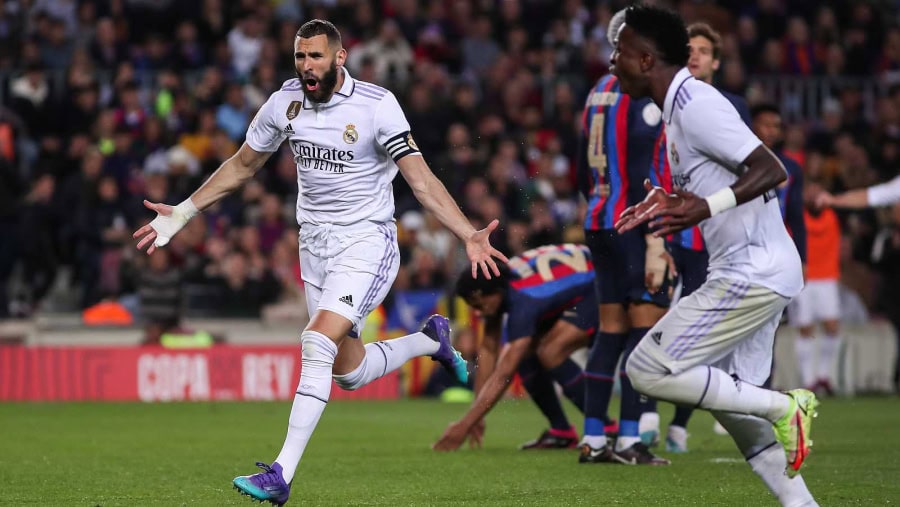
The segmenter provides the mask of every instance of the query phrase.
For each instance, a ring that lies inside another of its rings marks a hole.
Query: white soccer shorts
[[[797,327],[807,327],[826,320],[839,320],[841,315],[840,306],[840,292],[837,280],[809,280],[803,290],[793,301],[788,309],[788,313],[791,325]]]
[[[666,313],[663,317],[642,339],[630,357],[645,369],[667,371],[676,374],[699,365],[712,365],[753,385],[762,385],[770,374],[775,332],[784,309],[790,300],[765,287],[746,282],[724,279],[714,279],[706,282],[692,294],[682,299]]]
[[[378,307],[387,295],[398,273],[400,260],[395,223],[364,222],[356,225],[342,226],[328,224],[318,226],[307,224],[302,226],[299,239],[300,249],[301,275],[304,282],[310,318],[319,310],[328,310],[347,318],[352,324],[351,336],[359,336],[366,317],[371,311]]]

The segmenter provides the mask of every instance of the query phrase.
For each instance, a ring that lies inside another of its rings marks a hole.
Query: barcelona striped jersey
[[[589,249],[585,245],[567,244],[545,246],[530,250],[510,259],[511,280],[506,305],[508,314],[507,325],[508,339],[513,340],[534,335],[540,324],[550,319],[555,319],[578,302],[593,294],[595,273]]]
[[[803,173],[798,163],[780,153],[776,154],[784,166],[787,172],[787,179],[783,184],[776,188],[776,192],[781,212],[785,225],[793,240],[803,262],[807,263],[807,233],[804,221],[803,186]]]
[[[579,188],[589,203],[584,225],[585,230],[611,229],[626,208],[643,200],[646,194],[642,184],[643,180],[649,176],[653,145],[662,126],[660,110],[648,99],[634,100],[622,92],[617,78],[611,75],[606,75],[598,81],[586,100],[582,121],[583,133],[578,162]]]

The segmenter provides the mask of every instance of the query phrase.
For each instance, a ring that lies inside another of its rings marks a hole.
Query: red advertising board
[[[167,349],[160,347],[28,347],[16,345],[0,347],[0,401],[78,401],[82,400],[129,401],[288,400],[294,396],[300,373],[299,346],[250,347],[218,345],[205,349]],[[398,375],[396,371],[356,391],[344,391],[333,385],[330,399],[397,399],[400,390]]]

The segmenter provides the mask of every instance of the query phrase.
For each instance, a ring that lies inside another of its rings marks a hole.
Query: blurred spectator
[[[260,270],[258,266],[251,266],[245,254],[240,252],[233,252],[226,255],[223,262],[221,275],[212,281],[216,288],[219,302],[216,307],[218,317],[241,318],[259,318],[264,305],[276,301],[280,294],[277,282],[268,270]]]
[[[226,132],[229,138],[233,141],[238,143],[243,141],[249,122],[249,118],[250,114],[246,105],[241,85],[234,83],[226,85],[224,101],[225,101],[218,109],[216,113],[217,125]]]
[[[140,314],[145,325],[145,343],[158,343],[161,335],[178,327],[181,317],[181,311],[183,299],[182,288],[182,272],[170,264],[170,252],[166,249],[159,249],[147,258],[147,268],[136,270],[136,290],[140,303]]]
[[[258,16],[251,12],[247,12],[237,20],[237,24],[228,34],[228,49],[231,54],[231,65],[237,77],[242,79],[248,77],[252,69],[256,66],[262,47],[262,31],[263,27]]]
[[[372,63],[375,83],[393,90],[405,88],[410,76],[410,70],[413,60],[413,54],[410,45],[403,37],[396,22],[392,19],[386,19],[382,23],[377,37],[352,49],[349,53],[347,65],[353,75],[362,74],[363,62],[368,60]]]

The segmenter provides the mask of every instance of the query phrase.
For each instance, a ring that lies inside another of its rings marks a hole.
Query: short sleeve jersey
[[[734,184],[747,168],[741,164],[761,143],[739,116],[732,104],[713,87],[692,77],[687,68],[682,68],[668,87],[663,110],[663,118],[666,123],[667,149],[674,184],[701,197],[706,197],[727,186]],[[708,279],[725,278],[750,282],[764,286],[785,297],[795,297],[803,287],[802,270],[798,252],[785,227],[774,191],[700,222],[699,226],[710,257]]]
[[[508,265],[511,271],[511,279],[506,306],[508,315],[506,331],[507,339],[511,341],[526,337],[533,337],[541,324],[549,320],[558,318],[562,313],[592,294],[594,290],[594,271],[590,253],[585,245],[561,244],[545,246],[530,250],[511,259]]]
[[[410,127],[398,102],[391,92],[379,86],[354,79],[344,70],[344,82],[327,103],[318,104],[306,99],[299,79],[292,79],[285,82],[280,90],[273,93],[260,109],[248,129],[246,143],[258,152],[275,152],[284,141],[288,141],[297,167],[298,181],[297,220],[299,224],[324,224],[347,225],[367,220],[381,223],[393,220],[394,208],[392,181],[398,170],[395,162],[408,155],[421,155],[410,134]]]

